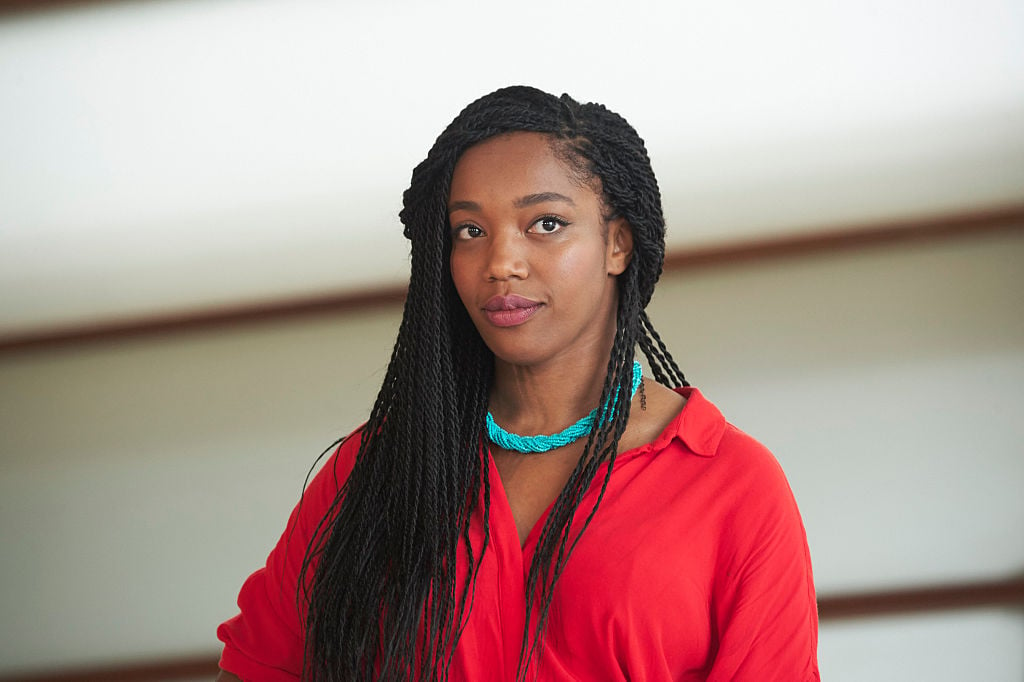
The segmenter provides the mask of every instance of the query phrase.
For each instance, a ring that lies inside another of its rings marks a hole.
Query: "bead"
[[[506,431],[495,422],[489,410],[486,416],[486,424],[489,439],[495,444],[502,448],[522,453],[541,453],[573,443],[591,432],[598,417],[598,407],[587,415],[557,434],[524,436]],[[634,361],[633,370],[631,399],[636,393],[642,379],[642,369],[639,361]],[[609,409],[606,403],[606,408],[609,412],[608,419],[614,417],[614,406]]]

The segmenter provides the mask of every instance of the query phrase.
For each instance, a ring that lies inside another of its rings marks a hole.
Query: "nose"
[[[528,246],[526,237],[517,230],[500,230],[491,237],[488,252],[488,259],[486,267],[486,273],[488,281],[502,281],[510,279],[526,279],[529,271],[526,251]]]

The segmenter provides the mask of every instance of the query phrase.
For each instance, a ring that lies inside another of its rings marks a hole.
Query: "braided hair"
[[[600,188],[607,209],[630,225],[634,244],[631,262],[617,280],[619,297],[615,333],[599,404],[604,406],[577,465],[547,516],[527,578],[527,608],[539,610],[535,629],[528,610],[518,676],[524,680],[530,659],[537,653],[557,582],[574,547],[601,504],[629,413],[634,350],[639,345],[657,382],[670,386],[689,385],[644,312],[663,267],[665,230],[659,189],[643,142],[626,120],[597,103],[580,104],[565,94],[559,98],[530,87],[516,86],[498,90],[469,104],[440,135],[424,160],[414,169],[400,217],[411,246],[411,274],[403,317],[384,381],[364,429],[353,469],[315,533],[302,566],[300,605],[305,613],[306,649],[304,677],[312,682],[367,680],[445,680],[471,598],[476,574],[489,541],[490,487],[484,425],[495,362],[455,291],[449,264],[451,245],[447,206],[454,167],[465,150],[496,135],[519,131],[547,134],[558,156],[582,179]],[[571,533],[572,521],[601,464],[609,462],[598,498],[578,533]],[[483,546],[472,547],[469,534],[470,520],[482,498]],[[460,545],[469,569],[462,581],[457,580],[456,567]]]

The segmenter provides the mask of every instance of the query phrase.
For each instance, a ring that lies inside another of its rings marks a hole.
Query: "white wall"
[[[401,310],[393,308],[376,312],[0,355],[0,672],[215,651],[215,624],[233,614],[235,594],[246,575],[262,563],[300,492],[305,473],[321,449],[364,419],[385,367]],[[820,593],[1005,576],[1024,569],[1024,475],[1022,410],[1024,397],[1024,230],[937,242],[670,274],[660,287],[650,313],[690,378],[736,423],[772,447],[787,471],[804,514]],[[982,611],[826,624],[821,631],[821,664],[826,680],[1020,680],[1024,664],[1024,622],[1020,613]]]
[[[25,333],[43,328],[403,281],[405,260],[396,214],[412,168],[462,106],[499,86],[522,83],[605,103],[635,125],[649,145],[676,247],[1024,202],[1024,3],[1008,0],[861,0],[857,2],[613,0],[519,0],[514,7],[460,0],[434,2],[330,0],[149,0],[131,2],[68,3],[64,10],[0,18],[0,334]],[[339,268],[338,253],[352,256]]]

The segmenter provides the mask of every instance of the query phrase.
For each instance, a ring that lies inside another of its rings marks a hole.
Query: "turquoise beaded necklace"
[[[489,439],[496,445],[502,448],[522,453],[541,453],[567,445],[589,434],[597,420],[598,408],[596,408],[587,415],[557,434],[524,436],[506,431],[495,422],[489,410],[486,416],[486,424]],[[642,380],[642,370],[639,362],[634,360],[631,399],[635,395]],[[611,408],[608,418],[614,416],[614,408]]]

